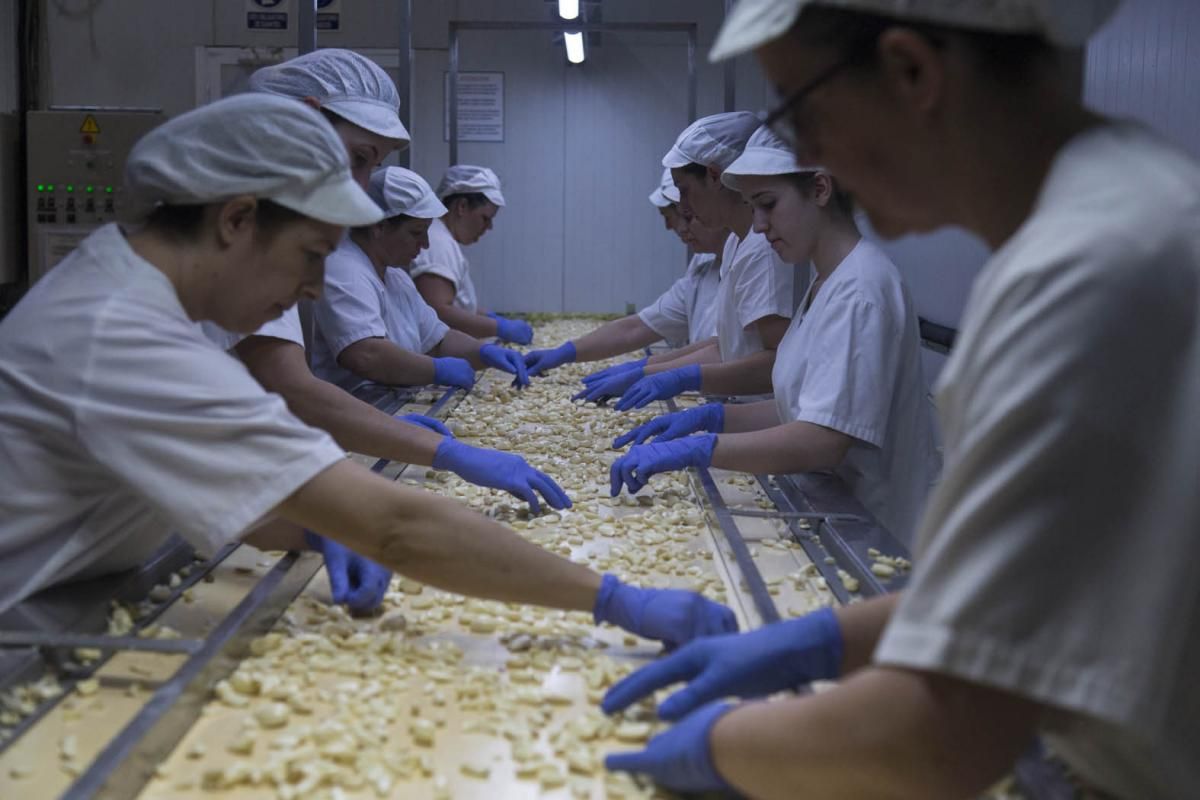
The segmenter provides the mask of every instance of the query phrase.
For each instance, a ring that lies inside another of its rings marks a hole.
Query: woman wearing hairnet
[[[771,116],[803,161],[828,165],[887,236],[958,223],[983,237],[996,252],[973,286],[958,341],[937,387],[947,463],[920,523],[911,578],[904,593],[686,648],[613,689],[609,709],[676,681],[692,681],[660,709],[681,722],[639,752],[609,758],[609,767],[645,772],[678,789],[733,788],[753,797],[974,797],[1002,775],[1039,734],[1063,762],[1082,796],[1146,800],[1193,797],[1200,782],[1200,635],[1200,492],[1200,164],[1139,124],[1100,118],[1080,105],[1078,51],[1111,14],[1116,0],[915,0],[903,4],[882,0],[743,0],[728,19],[713,53],[722,58],[752,48],[785,100]],[[811,696],[733,706],[719,698],[757,696],[836,676],[840,686]]]
[[[524,345],[530,344],[533,337],[532,327],[523,320],[506,318],[479,306],[467,259],[462,248],[476,242],[493,227],[493,220],[505,204],[498,177],[491,169],[470,165],[455,165],[447,169],[436,194],[446,207],[446,212],[429,227],[429,245],[413,262],[410,273],[421,295],[446,325],[477,338],[497,337],[503,340]]]
[[[293,307],[249,336],[232,333],[206,322],[205,332],[222,347],[232,349],[263,387],[282,395],[291,411],[306,423],[327,431],[347,450],[406,463],[431,465],[447,431],[435,420],[413,414],[397,419],[316,377],[309,368],[299,312]],[[257,71],[250,77],[250,91],[297,99],[322,112],[348,150],[353,178],[364,188],[372,171],[391,150],[408,145],[409,135],[398,116],[400,98],[390,77],[377,64],[352,51],[328,47]],[[368,611],[380,605],[391,573],[331,542],[313,541],[325,555],[335,603],[346,603],[353,611]],[[555,507],[561,507],[562,492],[552,480],[512,454],[476,448],[470,472],[459,476],[473,483],[532,498],[535,484],[553,487],[546,500]],[[462,382],[468,380],[467,365],[459,363]]]
[[[444,498],[389,482],[349,460],[328,435],[302,423],[194,325],[208,320],[236,333],[254,331],[302,298],[320,293],[325,259],[342,238],[344,227],[376,224],[384,214],[353,180],[345,147],[325,119],[302,103],[261,95],[242,95],[214,103],[168,121],[138,142],[127,160],[125,187],[139,227],[128,231],[113,223],[97,230],[25,296],[0,325],[0,468],[8,481],[0,503],[0,611],[50,584],[132,566],[174,530],[206,552],[243,537],[263,546],[299,548],[303,529],[319,532],[389,568],[445,589],[488,598],[592,611],[596,618],[669,643],[736,627],[730,610],[688,592],[637,589],[560,558]]]
[[[899,272],[880,248],[862,238],[854,221],[852,204],[826,169],[798,165],[788,144],[764,126],[754,133],[742,155],[721,174],[724,184],[740,192],[754,210],[754,230],[764,235],[784,262],[813,264],[809,286],[778,349],[772,373],[773,399],[741,404],[709,403],[653,419],[615,440],[613,446],[636,445],[612,465],[612,492],[638,492],[655,473],[692,467],[712,466],[761,474],[828,471],[840,477],[862,504],[894,535],[908,545],[940,464],[922,370],[917,315]]]

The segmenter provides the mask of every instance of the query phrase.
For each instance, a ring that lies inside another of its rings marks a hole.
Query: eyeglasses
[[[797,144],[799,135],[794,122],[795,115],[800,106],[807,97],[842,71],[862,58],[862,53],[855,52],[835,62],[795,91],[768,113],[764,124],[793,147]]]

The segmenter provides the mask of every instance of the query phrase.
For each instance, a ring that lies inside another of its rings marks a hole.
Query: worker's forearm
[[[897,592],[842,606],[835,611],[843,641],[843,653],[840,675],[845,676],[869,665],[878,643],[902,596]]]
[[[577,362],[593,361],[633,352],[645,347],[661,339],[656,332],[642,321],[638,315],[634,314],[608,322],[573,342],[575,346]]]
[[[370,381],[388,385],[418,386],[434,382],[434,370],[433,359],[428,356],[406,350],[385,339],[375,338],[354,343],[339,355],[338,362],[342,367]]]
[[[735,395],[756,394],[764,394],[772,392],[772,372],[776,354],[774,350],[763,350],[735,361],[705,364],[701,369],[701,392],[708,394]]]
[[[441,320],[452,328],[478,339],[490,339],[497,335],[498,326],[496,320],[450,303],[434,306],[434,309]]]
[[[668,362],[688,355],[692,353],[712,346],[716,346],[717,340],[714,338],[710,338],[691,343],[683,347],[656,354],[648,358],[647,365],[656,365]]]
[[[483,342],[461,331],[451,329],[437,345],[432,352],[439,357],[455,357],[464,359],[470,362],[475,369],[481,369],[485,366],[482,361],[479,354]]]
[[[723,405],[724,417],[723,433],[742,433],[760,430],[780,425],[781,421],[774,400],[764,400],[751,403],[727,403]]]
[[[771,428],[743,433],[719,434],[711,462],[713,466],[725,469],[755,473],[779,474],[830,469],[840,464],[845,452],[845,435],[820,426],[805,422],[791,422]]]
[[[835,689],[800,698],[744,705],[722,716],[713,727],[710,740],[714,764],[725,780],[749,797],[783,800],[805,797],[852,800],[864,798],[959,799],[977,795],[1001,777],[1033,737],[1037,716],[1036,707],[998,692],[932,675],[902,670],[873,668],[860,672]]]
[[[644,374],[654,374],[685,366],[696,364],[701,365],[720,362],[720,354],[719,349],[714,343],[709,345],[676,357],[670,360],[653,364],[649,363],[644,367]]]

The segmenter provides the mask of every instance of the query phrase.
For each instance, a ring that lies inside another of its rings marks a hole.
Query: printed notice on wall
[[[264,30],[285,31],[289,29],[289,21],[291,0],[246,0],[246,20],[247,28],[251,30]]]
[[[504,142],[504,72],[458,72],[457,99],[458,141],[463,142]],[[449,124],[449,73],[444,73],[444,141],[450,141]]]
[[[320,31],[340,31],[340,12],[341,0],[317,0],[316,9],[316,29]]]

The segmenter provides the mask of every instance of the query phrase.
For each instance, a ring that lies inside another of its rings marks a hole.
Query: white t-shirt
[[[716,321],[721,359],[726,362],[743,358],[765,349],[754,323],[773,314],[790,320],[795,304],[793,292],[794,267],[781,261],[763,234],[751,231],[743,241],[732,233],[726,241],[721,261],[720,280],[716,298]]]
[[[87,575],[101,562],[111,569],[133,567],[174,529],[200,550],[211,551],[235,538],[313,477],[345,456],[328,435],[300,423],[277,395],[266,393],[240,363],[207,340],[185,312],[170,281],[160,271],[134,253],[115,224],[99,228],[33,288],[0,324],[0,470],[5,486],[0,495],[0,611],[53,583]]]
[[[429,247],[421,252],[411,266],[409,275],[414,279],[426,273],[444,278],[454,286],[455,292],[454,305],[474,313],[478,310],[477,294],[470,275],[470,266],[461,246],[441,219],[434,219],[429,229]]]
[[[1200,783],[1200,391],[1200,165],[1136,124],[1106,124],[1077,136],[1057,154],[1031,216],[984,268],[972,289],[958,343],[939,381],[938,404],[944,425],[946,468],[921,524],[911,583],[875,655],[876,661],[945,673],[1031,698],[1058,709],[1045,726],[1046,739],[1083,778],[1100,790],[1130,800],[1195,797]]]
[[[281,339],[297,344],[303,348],[305,345],[302,326],[298,308],[294,306],[285,311],[278,319],[269,321],[252,335]],[[199,324],[206,336],[222,350],[231,350],[250,335],[230,332],[210,321],[205,321]]]
[[[386,338],[399,347],[418,353],[425,353],[434,348],[446,335],[449,329],[420,295],[408,274],[401,268],[386,269],[386,282],[381,281],[368,256],[351,239],[346,238],[326,261],[325,289],[322,297],[314,305],[313,373],[351,392],[368,381],[338,365],[337,358],[345,348],[361,340],[376,337]]]
[[[805,421],[837,430],[854,438],[841,465],[832,471],[843,479],[863,505],[897,538],[909,545],[926,498],[938,475],[941,461],[935,443],[931,403],[927,400],[921,366],[919,325],[913,302],[896,268],[881,249],[864,239],[846,256],[821,287],[806,312],[806,295],[778,348],[772,376],[776,406],[782,422]]]
[[[671,287],[652,304],[639,312],[638,316],[645,324],[674,347],[709,339],[716,335],[716,297],[720,280],[720,270],[715,254],[694,254],[690,262],[685,275],[674,282]]]

